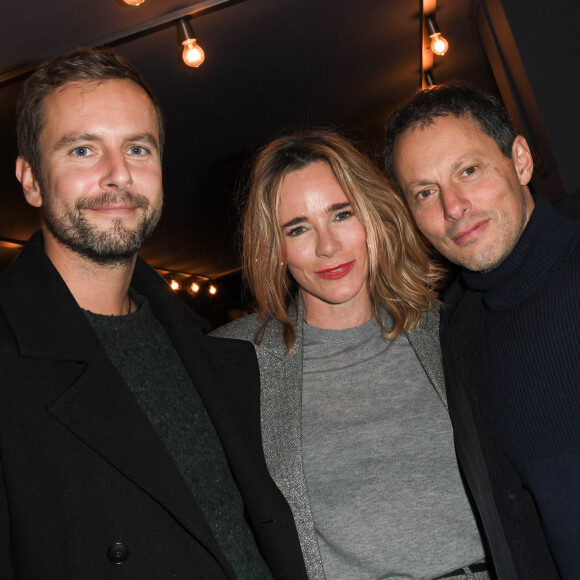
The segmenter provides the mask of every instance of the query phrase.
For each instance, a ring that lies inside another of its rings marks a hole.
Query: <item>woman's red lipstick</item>
[[[347,263],[341,264],[335,267],[321,270],[314,272],[318,275],[326,279],[333,280],[341,278],[346,275],[351,271],[355,264],[355,260]]]

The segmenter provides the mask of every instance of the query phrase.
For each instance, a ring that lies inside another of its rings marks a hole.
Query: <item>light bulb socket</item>
[[[194,33],[188,18],[182,18],[177,21],[177,28],[179,40],[181,44],[187,40],[195,40]]]
[[[431,37],[436,34],[440,33],[437,23],[435,19],[434,15],[429,15],[425,17],[425,22],[428,34]]]
[[[428,70],[424,72],[425,84],[430,87],[436,85],[436,83],[432,70]]]

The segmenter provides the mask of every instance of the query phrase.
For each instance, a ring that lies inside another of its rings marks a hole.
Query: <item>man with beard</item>
[[[157,100],[134,67],[111,52],[79,49],[41,65],[25,84],[18,105],[17,129],[20,148],[15,170],[28,202],[42,211],[42,226],[0,280],[0,578],[5,579],[69,578],[74,579],[248,578],[306,578],[291,511],[269,476],[261,450],[259,420],[259,378],[252,345],[203,335],[203,324],[136,254],[160,219],[163,199],[161,165],[164,120]]]

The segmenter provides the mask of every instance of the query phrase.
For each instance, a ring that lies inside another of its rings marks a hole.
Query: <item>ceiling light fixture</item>
[[[193,16],[197,17],[210,10],[215,10],[238,2],[241,0],[197,0],[173,11],[165,12],[160,16],[136,24],[127,28],[121,29],[100,38],[87,39],[83,42],[84,46],[95,48],[100,47],[113,47],[167,27],[174,27],[179,19]],[[0,72],[0,85],[13,79],[21,77],[29,73],[38,66],[39,62],[31,62],[16,69]]]
[[[184,48],[182,57],[185,64],[190,67],[198,67],[205,61],[205,54],[202,48],[197,43],[191,26],[188,18],[182,18],[177,21],[179,39]]]
[[[124,3],[131,6],[138,6],[142,4],[145,0],[123,0]]]
[[[442,56],[447,52],[449,45],[447,40],[442,36],[437,24],[434,14],[432,14],[425,17],[425,22],[428,33],[431,39],[431,49],[434,54]]]

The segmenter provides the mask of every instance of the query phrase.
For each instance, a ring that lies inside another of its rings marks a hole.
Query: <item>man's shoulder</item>
[[[8,322],[5,316],[4,308],[0,301],[0,357],[2,358],[16,352],[16,341],[14,336],[10,329]]]
[[[442,297],[442,302],[440,310],[441,320],[444,320],[448,318],[450,313],[455,307],[467,290],[467,289],[463,282],[461,274],[458,272],[445,290]]]
[[[571,228],[572,234],[573,243],[572,246],[572,253],[576,261],[580,258],[580,219],[576,220],[568,220],[572,222]]]
[[[483,292],[468,288],[465,283],[461,274],[458,274],[448,288],[443,297],[443,302],[440,311],[440,334],[442,342],[442,348],[446,343],[445,339],[453,335],[453,341],[463,334],[470,335],[470,320],[477,316],[483,303]]]
[[[549,210],[553,217],[553,221],[549,224],[551,231],[541,239],[547,239],[546,243],[548,248],[552,249],[557,258],[553,274],[547,282],[557,281],[557,284],[565,283],[570,287],[580,288],[580,284],[578,276],[580,273],[580,218],[567,215],[556,208],[550,206]],[[550,244],[551,239],[555,240]]]

